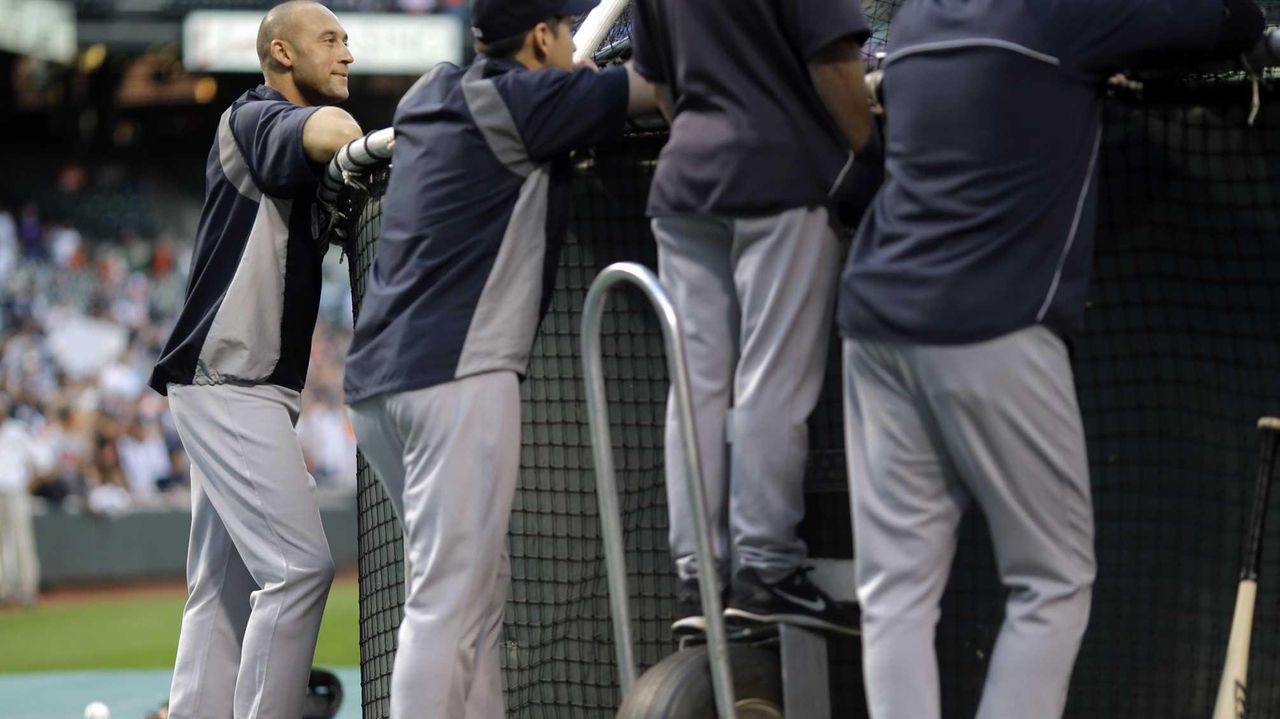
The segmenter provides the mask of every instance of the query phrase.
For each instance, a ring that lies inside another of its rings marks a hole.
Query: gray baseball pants
[[[0,604],[11,602],[32,605],[37,601],[39,584],[39,566],[32,515],[32,502],[24,489],[14,492],[0,492]]]
[[[957,528],[968,502],[975,499],[990,526],[1000,578],[1009,591],[1005,619],[994,649],[977,718],[982,719],[1051,719],[1062,715],[1073,665],[1088,621],[1095,568],[1092,506],[1085,443],[1068,352],[1060,338],[1038,325],[983,343],[959,346],[927,346],[846,340],[844,347],[847,446],[855,538],[857,590],[862,609],[864,677],[871,716],[875,719],[935,719],[941,716],[938,673],[934,645],[939,606],[956,548]]]
[[[185,606],[170,698],[170,719],[297,719],[301,715],[321,619],[335,570],[316,501],[314,479],[308,474],[294,427],[300,411],[300,393],[277,386],[169,386],[169,400],[175,423],[191,463],[192,522],[187,567],[189,597]]]
[[[838,246],[825,209],[799,209],[768,217],[742,219],[685,216],[654,219],[652,226],[657,241],[660,276],[682,324],[705,489],[716,557],[722,573],[728,573],[731,551],[737,566],[755,568],[769,581],[780,577],[802,562],[808,552],[795,531],[804,514],[803,478],[808,446],[807,419],[815,407],[822,385],[838,269]],[[671,549],[681,578],[696,577],[695,544],[680,428],[673,394],[668,401],[665,444]]]
[[[406,603],[392,675],[391,712],[393,719],[497,719],[503,716],[499,647],[510,569],[505,540],[518,476],[521,434],[518,380],[514,372],[502,371],[476,375],[420,390],[377,397],[352,405],[351,414],[360,448],[383,483],[403,525],[409,577]]]

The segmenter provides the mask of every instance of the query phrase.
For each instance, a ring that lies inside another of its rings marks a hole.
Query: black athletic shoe
[[[676,635],[695,633],[704,633],[706,629],[706,623],[703,611],[699,583],[697,579],[680,580],[676,601],[676,618],[672,625],[672,630]],[[720,596],[722,607],[728,605],[728,594],[726,590],[722,590]]]
[[[729,607],[724,613],[727,618],[762,623],[784,623],[848,635],[859,635],[860,623],[856,612],[837,603],[814,584],[807,576],[813,567],[800,567],[774,584],[765,582],[754,569],[746,568],[739,570],[734,576]]]
[[[673,634],[681,635],[706,632],[706,622],[701,602],[700,587],[696,579],[681,580],[676,599],[676,618],[672,625]]]

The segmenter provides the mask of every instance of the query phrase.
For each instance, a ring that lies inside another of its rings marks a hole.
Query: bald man
[[[191,460],[192,525],[188,557],[188,590],[171,692],[171,719],[299,719],[320,623],[334,568],[295,428],[319,303],[324,244],[318,241],[313,217],[316,186],[323,164],[362,131],[349,114],[331,105],[346,100],[348,67],[353,61],[345,32],[335,16],[318,3],[294,1],[272,8],[261,23],[257,46],[265,83],[241,95],[222,116],[206,169],[207,195],[198,231],[185,305],[151,378],[151,388],[168,396],[175,422]]]

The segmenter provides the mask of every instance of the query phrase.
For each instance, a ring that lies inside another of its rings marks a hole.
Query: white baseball
[[[111,716],[109,708],[103,702],[92,702],[84,709],[84,719],[110,719]]]

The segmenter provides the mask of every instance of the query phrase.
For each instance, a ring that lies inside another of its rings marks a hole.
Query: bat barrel
[[[1262,556],[1262,543],[1270,491],[1276,463],[1277,451],[1280,446],[1280,418],[1272,417],[1263,417],[1257,422],[1260,433],[1259,461],[1252,508],[1248,522],[1242,554],[1241,571],[1240,580],[1257,580]]]

